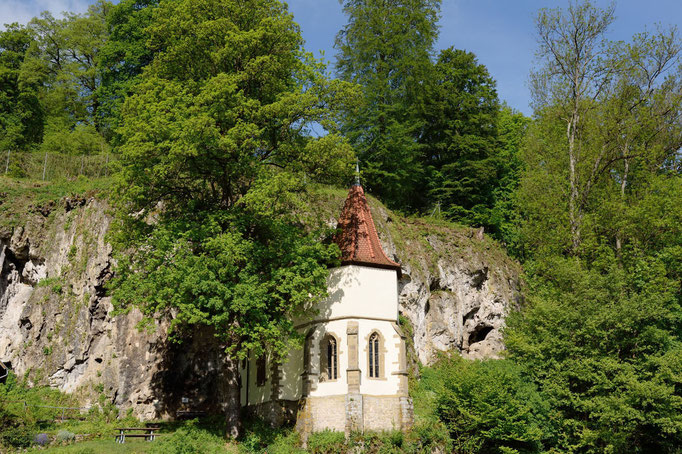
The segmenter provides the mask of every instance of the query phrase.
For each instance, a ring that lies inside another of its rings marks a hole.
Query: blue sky
[[[534,63],[534,54],[536,47],[534,21],[535,14],[542,7],[566,7],[568,0],[443,0],[440,24],[440,37],[437,45],[438,49],[452,46],[474,52],[497,81],[499,96],[511,106],[529,115],[531,111],[529,106],[528,75]],[[333,61],[334,57],[333,45],[335,34],[346,23],[338,0],[288,0],[288,4],[296,20],[300,24],[307,48],[319,55],[322,50],[328,60]],[[608,36],[612,39],[627,39],[634,34],[642,31],[647,27],[652,30],[656,23],[666,24],[682,24],[682,0],[621,0],[616,2],[616,19]],[[49,10],[56,14],[63,11],[83,12],[93,0],[0,0],[0,23],[25,22],[43,10]],[[606,6],[610,1],[596,0],[597,5]]]

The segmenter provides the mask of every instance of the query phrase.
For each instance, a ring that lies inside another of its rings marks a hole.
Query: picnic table
[[[132,437],[135,438],[140,438],[144,437],[146,441],[154,441],[157,435],[156,434],[160,429],[160,427],[151,426],[142,428],[138,427],[116,428],[119,432],[119,434],[115,435],[115,442],[120,443],[124,443],[126,438]],[[134,432],[139,431],[144,433],[125,433],[128,432]]]

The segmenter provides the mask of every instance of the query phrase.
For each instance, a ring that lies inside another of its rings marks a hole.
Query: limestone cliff
[[[382,245],[389,257],[402,265],[403,276],[399,283],[400,313],[410,321],[416,355],[423,364],[431,363],[438,352],[454,350],[471,359],[497,357],[504,348],[502,338],[505,316],[522,303],[520,265],[506,255],[502,247],[481,231],[430,218],[404,218],[396,215],[371,196],[369,202]],[[346,195],[344,190],[326,190],[316,196],[320,215],[326,217],[331,225]]]
[[[78,395],[86,405],[104,395],[122,408],[131,408],[142,418],[175,415],[178,410],[218,411],[226,391],[221,352],[210,333],[197,332],[181,346],[167,343],[163,321],[150,331],[141,332],[135,327],[141,316],[137,311],[113,317],[113,306],[103,287],[112,274],[111,247],[105,239],[111,221],[106,202],[100,197],[74,196],[17,202],[15,193],[0,193],[0,314],[0,359],[21,376],[27,375],[33,383],[48,384]],[[501,331],[506,313],[520,303],[519,266],[507,257],[495,242],[471,229],[430,221],[399,218],[372,198],[370,203],[385,251],[403,265],[403,277],[400,283],[400,311],[411,322],[416,354],[423,363],[431,362],[436,351],[454,349],[471,358],[495,356],[502,350]],[[321,190],[313,202],[320,215],[333,223],[343,203],[345,191]]]

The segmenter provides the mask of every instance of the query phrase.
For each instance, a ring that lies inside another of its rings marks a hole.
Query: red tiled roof
[[[382,248],[362,186],[355,184],[350,190],[341,213],[337,228],[341,230],[334,239],[341,249],[341,258],[342,264],[355,264],[383,268],[395,269],[401,275],[401,266],[387,257]]]

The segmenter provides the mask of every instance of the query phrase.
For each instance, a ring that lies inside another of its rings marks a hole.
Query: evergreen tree
[[[430,78],[427,82],[423,114],[423,130],[420,136],[428,201],[430,205],[439,204],[443,213],[450,218],[467,224],[491,226],[490,211],[494,203],[493,194],[499,180],[498,143],[498,113],[500,108],[494,81],[483,64],[479,64],[472,53],[451,48],[441,51]]]
[[[338,73],[343,79],[361,85],[363,99],[356,108],[346,112],[343,123],[343,131],[354,147],[361,161],[365,186],[393,207],[410,210],[418,207],[424,198],[424,189],[419,186],[424,172],[420,157],[420,146],[417,139],[421,126],[420,112],[423,101],[424,84],[428,79],[432,67],[431,58],[433,46],[438,34],[437,22],[441,0],[351,0],[343,2],[343,9],[348,18],[348,24],[337,34],[336,47],[339,51],[337,65]]]

